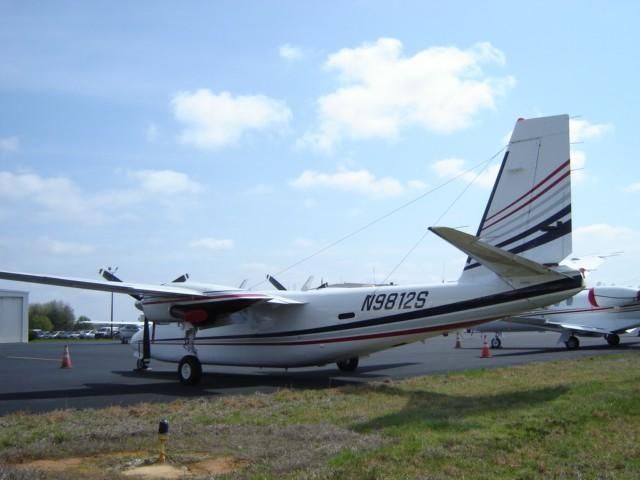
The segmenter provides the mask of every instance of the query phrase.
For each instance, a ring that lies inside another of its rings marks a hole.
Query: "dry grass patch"
[[[640,467],[640,354],[632,352],[620,355],[433,376],[407,380],[319,390],[283,390],[271,395],[259,394],[208,399],[183,400],[167,404],[149,404],[100,410],[64,410],[41,415],[16,414],[0,417],[0,466],[0,480],[22,480],[70,478],[125,478],[123,471],[150,466],[156,457],[158,420],[168,418],[172,428],[168,447],[169,464],[193,478],[208,478],[220,474],[229,479],[246,478],[274,479],[463,478],[509,479],[514,478],[636,478]],[[67,460],[91,458],[63,472],[19,469],[16,465],[45,460]],[[213,473],[211,467],[223,464],[231,468],[225,473]],[[83,470],[88,464],[96,465],[94,471]]]

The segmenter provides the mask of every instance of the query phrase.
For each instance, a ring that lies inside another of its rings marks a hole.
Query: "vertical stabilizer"
[[[499,172],[479,227],[477,235],[483,242],[496,246],[539,263],[550,265],[559,264],[571,251],[571,193],[569,147],[569,115],[524,119],[519,119],[516,124]],[[487,269],[469,256],[465,265],[460,281],[466,281],[488,273]]]

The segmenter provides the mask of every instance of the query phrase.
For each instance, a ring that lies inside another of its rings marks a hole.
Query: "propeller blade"
[[[278,290],[286,290],[286,288],[278,281],[273,277],[271,275],[267,275],[267,280]]]

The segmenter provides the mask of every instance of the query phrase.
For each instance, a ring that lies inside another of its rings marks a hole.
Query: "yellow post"
[[[166,444],[168,440],[169,424],[167,420],[162,420],[159,425],[158,435],[159,443],[159,460],[158,458],[159,463],[166,463]]]

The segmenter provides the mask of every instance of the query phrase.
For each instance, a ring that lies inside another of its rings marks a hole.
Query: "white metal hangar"
[[[28,342],[28,292],[4,290],[0,290],[0,343],[7,343]]]

